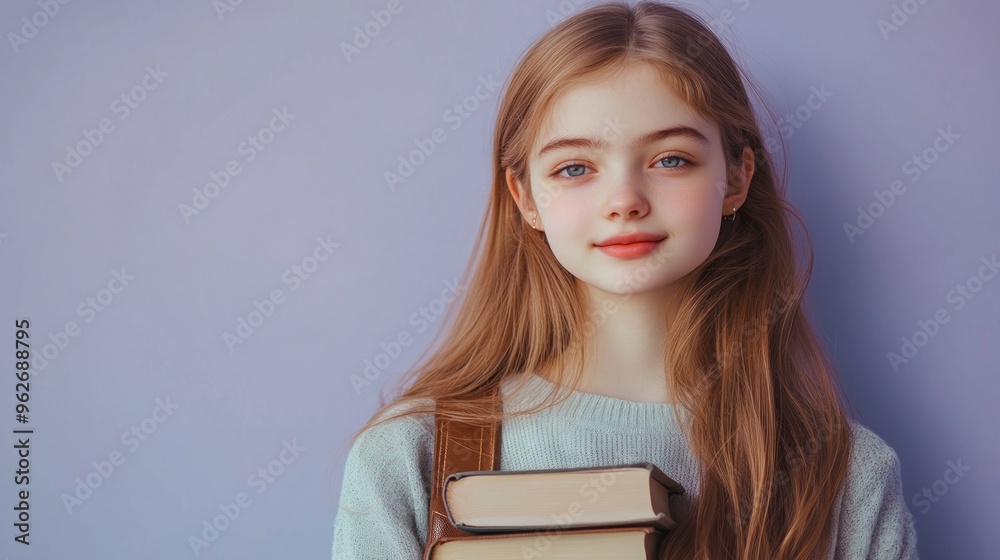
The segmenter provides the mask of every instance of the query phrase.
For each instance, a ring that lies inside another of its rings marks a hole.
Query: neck
[[[580,387],[583,391],[635,401],[652,402],[673,402],[667,387],[667,374],[664,362],[664,343],[674,307],[668,290],[651,291],[639,294],[613,294],[588,286],[589,318],[583,335],[585,351],[578,347],[566,351],[553,367],[573,370],[582,367]]]

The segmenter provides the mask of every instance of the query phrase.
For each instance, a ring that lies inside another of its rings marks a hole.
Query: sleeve
[[[332,560],[421,560],[426,541],[430,478],[433,466],[433,430],[424,415],[398,418],[365,431],[355,440],[346,458],[338,510],[335,520],[332,553]]]
[[[900,462],[896,453],[885,441],[865,427],[858,424],[854,428],[855,441],[840,510],[835,560],[919,560],[916,547],[917,539],[913,517],[906,504],[902,486]]]

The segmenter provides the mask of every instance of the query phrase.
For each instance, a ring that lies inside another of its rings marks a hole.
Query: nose
[[[614,182],[616,186],[612,187],[606,198],[604,213],[608,219],[636,219],[645,216],[649,211],[649,205],[643,191],[641,180],[631,175],[627,175]]]

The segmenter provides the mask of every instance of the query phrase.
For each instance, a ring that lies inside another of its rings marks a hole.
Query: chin
[[[638,277],[620,276],[613,278],[606,278],[587,280],[579,280],[590,288],[614,295],[640,295],[660,292],[670,287],[673,282],[668,278],[656,278],[643,275]]]

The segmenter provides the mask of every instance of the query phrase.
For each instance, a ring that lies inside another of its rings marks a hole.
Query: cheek
[[[583,198],[563,191],[559,196],[552,198],[546,207],[540,209],[545,231],[545,239],[556,260],[565,267],[572,268],[584,247],[582,242],[591,239],[593,234],[588,217],[592,216],[594,210]]]
[[[664,196],[658,205],[671,215],[671,222],[684,229],[697,229],[707,224],[712,224],[713,220],[721,220],[722,197],[720,192],[710,184],[703,183],[672,192]]]
[[[539,211],[548,235],[559,237],[570,235],[576,235],[585,230],[588,217],[593,213],[592,203],[582,196],[565,191],[560,192],[555,191],[556,195],[549,198],[544,206],[539,206]]]

